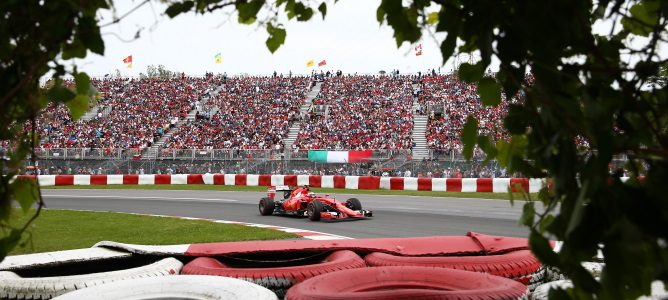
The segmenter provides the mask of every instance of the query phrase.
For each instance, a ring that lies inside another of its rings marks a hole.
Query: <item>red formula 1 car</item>
[[[327,195],[324,197],[317,196],[306,187],[301,187],[293,189],[288,186],[271,186],[268,191],[268,196],[261,199],[259,203],[259,208],[260,214],[264,216],[276,214],[290,214],[300,216],[306,216],[312,221],[317,221],[321,219],[335,220],[346,219],[361,219],[372,216],[372,211],[367,210],[363,210],[360,201],[356,198],[350,198],[344,204]]]

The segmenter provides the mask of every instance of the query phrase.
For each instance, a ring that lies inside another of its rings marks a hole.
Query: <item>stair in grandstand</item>
[[[95,119],[98,115],[98,113],[101,113],[100,117],[105,117],[111,112],[112,108],[112,107],[108,105],[106,106],[100,107],[98,106],[94,107],[83,115],[81,118],[82,121],[89,121]]]
[[[89,121],[95,118],[98,114],[101,108],[97,106],[94,107],[83,115],[80,120],[83,121]],[[106,110],[106,107],[105,108]]]
[[[157,141],[149,148],[143,154],[142,158],[149,159],[153,159],[157,158],[158,152],[166,142],[171,136],[174,130],[169,130],[163,134],[158,141]],[[195,108],[189,111],[185,118],[179,119],[174,128],[178,128],[182,126],[186,122],[194,121],[196,118],[198,110]],[[215,95],[220,92],[224,85],[220,85],[214,90],[209,95]],[[209,101],[210,97],[205,95],[201,100],[201,106],[203,106]],[[214,115],[218,110],[217,106],[212,109],[211,115]]]
[[[316,84],[307,95],[306,98],[307,100],[311,100],[316,97],[319,93],[321,88],[321,82],[316,82]],[[308,101],[306,102],[310,104],[310,101]]]
[[[300,115],[302,116],[307,115],[312,104],[312,100],[318,95],[321,87],[321,82],[317,82],[313,88],[309,92],[306,96],[306,100],[300,108]],[[295,121],[290,127],[287,136],[284,140],[284,145],[286,150],[292,149],[292,146],[295,140],[297,139],[301,123],[300,121]]]
[[[288,136],[284,139],[285,149],[291,149],[294,142],[297,139],[300,127],[301,122],[294,122],[289,129]]]
[[[420,160],[424,158],[429,158],[429,153],[426,136],[426,129],[428,117],[423,115],[414,114],[413,118],[414,122],[412,137],[414,143],[413,152],[413,160]]]

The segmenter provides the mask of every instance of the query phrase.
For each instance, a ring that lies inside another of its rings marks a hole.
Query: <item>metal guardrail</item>
[[[150,159],[165,160],[169,159],[206,160],[308,160],[308,150],[302,149],[292,151],[261,149],[159,149],[154,157]],[[133,148],[129,149],[107,148],[38,148],[35,153],[42,159],[57,159],[78,160],[93,159],[97,160],[104,159],[129,159],[136,158],[136,155],[146,155],[148,149],[143,149]],[[378,149],[373,151],[373,161],[386,160],[394,159],[400,157],[410,157],[412,151],[409,149]]]
[[[159,149],[155,156],[151,155],[150,160],[181,160],[204,161],[234,160],[241,161],[287,161],[308,161],[308,150],[304,149],[294,150],[242,149]],[[114,160],[139,159],[141,155],[147,156],[147,149],[132,148],[128,149],[108,148],[38,148],[34,150],[40,159],[67,160]],[[408,161],[412,160],[412,149],[377,149],[372,151],[373,157],[371,161],[380,162],[397,160]],[[441,150],[428,150],[428,158],[443,161],[466,161],[462,154]],[[616,155],[612,161],[627,161],[626,155]],[[481,153],[475,153],[473,160],[484,160],[485,156]]]

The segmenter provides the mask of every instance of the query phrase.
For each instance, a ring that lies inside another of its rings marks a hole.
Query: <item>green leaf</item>
[[[496,148],[495,143],[491,141],[489,137],[485,136],[478,136],[477,144],[478,144],[480,148],[486,155],[485,162],[488,162],[496,158],[498,152]]]
[[[257,19],[257,14],[265,3],[265,0],[253,0],[249,2],[236,2],[236,6],[238,13],[239,22],[243,24],[248,24],[254,22],[255,19]]]
[[[547,239],[533,230],[532,230],[529,236],[529,245],[532,251],[536,256],[544,264],[550,266],[558,266],[559,262],[559,258],[552,248],[552,247]]]
[[[382,24],[384,22],[386,14],[384,9],[383,8],[382,4],[377,8],[376,13],[376,17],[378,22]]]
[[[79,21],[78,30],[78,38],[81,40],[82,44],[92,52],[103,56],[105,47],[103,39],[101,37],[99,28],[96,21],[93,17],[84,17]]]
[[[89,109],[88,103],[89,99],[88,95],[77,95],[70,101],[66,102],[66,106],[69,108],[71,116],[73,120],[77,120]]]
[[[514,207],[514,193],[512,193],[512,191],[509,187],[508,192],[509,200],[511,207]]]
[[[440,49],[442,56],[443,61],[442,64],[445,64],[447,61],[452,55],[456,46],[456,35],[451,33],[448,33],[447,37],[441,44]]]
[[[629,11],[631,15],[630,17],[626,16],[622,18],[621,23],[625,29],[629,30],[632,33],[638,35],[647,37],[652,31],[654,26],[656,26],[659,20],[659,7],[652,1],[641,1],[631,7]]]
[[[285,11],[287,14],[288,19],[290,20],[295,17],[296,13],[295,12],[295,4],[296,4],[294,0],[288,0],[285,7]]]
[[[545,232],[555,219],[553,215],[549,214],[548,213],[540,222],[540,224],[539,229],[541,233]]]
[[[173,18],[178,15],[182,13],[190,11],[194,6],[194,1],[187,0],[189,1],[185,1],[178,3],[178,2],[171,5],[165,10],[165,13],[171,18]]]
[[[250,25],[256,22],[257,21],[256,18],[252,18],[245,20],[244,20],[240,17],[239,16],[238,21],[241,24],[247,25]]]
[[[296,17],[297,15],[297,20],[300,21],[307,21],[311,18],[313,14],[313,10],[309,7],[306,7],[303,3],[299,2],[296,2],[294,6],[294,12]]]
[[[52,100],[59,102],[64,102],[62,103],[69,101],[75,97],[76,95],[73,91],[63,86],[61,82],[56,82],[53,87],[49,90],[48,95]]]
[[[267,32],[269,33],[269,37],[266,41],[266,44],[271,53],[274,53],[285,41],[286,35],[286,31],[282,28],[273,26],[270,22],[267,26]]]
[[[496,106],[500,104],[501,100],[501,88],[499,84],[493,79],[488,77],[485,77],[480,80],[478,84],[477,90],[481,100],[485,106]]]
[[[31,179],[18,178],[12,183],[11,188],[14,192],[14,199],[18,202],[24,213],[27,213],[35,202],[38,200],[38,196],[37,191],[38,187],[35,181]]]
[[[459,66],[458,75],[461,80],[467,83],[473,83],[479,81],[483,77],[484,73],[484,68],[481,63],[476,64],[472,65],[468,63],[464,63]]]
[[[589,180],[585,179],[579,194],[573,208],[572,214],[571,214],[566,232],[566,235],[569,235],[581,224],[585,209],[585,199],[588,189],[590,182]]]
[[[523,212],[519,220],[519,223],[527,226],[531,226],[534,224],[535,212],[534,202],[528,202],[524,204],[523,208]]]
[[[569,300],[574,299],[569,293],[570,290],[572,293],[572,288],[566,289],[557,288],[553,288],[549,290],[547,299],[554,300]]]
[[[428,14],[427,18],[427,22],[428,24],[433,25],[437,24],[439,21],[439,13],[437,12],[432,12]]]
[[[467,120],[463,128],[462,135],[462,141],[464,145],[463,152],[464,156],[469,160],[472,156],[474,147],[476,143],[476,139],[478,132],[478,126],[477,121],[474,117],[470,115]]]
[[[75,80],[77,92],[77,94],[82,95],[88,95],[91,85],[89,76],[85,73],[81,72],[75,75]]]
[[[400,47],[402,43],[407,41],[411,43],[415,42],[420,39],[421,33],[420,28],[418,28],[417,19],[418,14],[416,8],[412,7],[404,7],[401,1],[387,0],[382,0],[381,5],[388,24],[391,26],[394,32],[394,36],[397,46]],[[377,18],[379,12],[377,10]]]
[[[62,57],[63,60],[68,60],[74,58],[84,58],[86,55],[86,47],[77,39],[76,38],[73,42],[64,44],[63,48]]]
[[[22,230],[16,229],[12,229],[8,235],[0,239],[0,261],[4,259],[9,253],[12,250],[17,246],[21,239],[22,234]]]
[[[322,15],[323,20],[324,20],[327,12],[327,6],[325,2],[322,2],[318,7],[318,9]]]

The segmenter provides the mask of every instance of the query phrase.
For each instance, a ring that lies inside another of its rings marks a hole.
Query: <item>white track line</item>
[[[46,194],[42,197],[59,198],[102,198],[125,199],[146,199],[169,200],[195,200],[210,201],[233,202],[238,202],[239,200],[232,199],[216,198],[186,198],[182,197],[176,198],[163,197],[153,196],[111,196],[93,195],[87,196],[83,195],[61,195],[63,194],[52,195]]]

